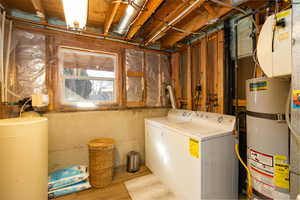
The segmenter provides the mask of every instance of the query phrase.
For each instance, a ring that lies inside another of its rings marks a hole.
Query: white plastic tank
[[[247,134],[248,164],[252,178],[253,189],[258,197],[272,199],[288,199],[289,195],[289,136],[287,124],[284,119],[285,107],[290,85],[289,80],[285,79],[256,78],[254,79],[247,80],[246,88],[247,104]]]
[[[47,118],[39,117],[35,117],[31,118],[13,118],[0,120],[0,200],[44,200],[48,199],[47,191],[48,192],[47,184],[48,180],[48,123]]]

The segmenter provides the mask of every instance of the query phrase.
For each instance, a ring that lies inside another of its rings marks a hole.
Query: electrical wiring
[[[19,116],[20,118],[25,107],[32,99],[31,96],[22,106],[20,110]]]
[[[256,47],[252,54],[252,58],[255,64],[253,74],[253,78],[257,77],[256,76],[256,70],[259,65],[259,63],[257,59],[257,49]]]

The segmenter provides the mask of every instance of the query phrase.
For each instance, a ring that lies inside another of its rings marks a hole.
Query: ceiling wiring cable
[[[200,34],[199,32],[195,32],[187,31],[183,29],[178,28],[172,25],[169,25],[168,22],[162,19],[155,16],[153,16],[153,19],[161,22],[168,26],[169,28],[179,32],[191,34],[198,35],[200,35],[206,32],[200,30]]]

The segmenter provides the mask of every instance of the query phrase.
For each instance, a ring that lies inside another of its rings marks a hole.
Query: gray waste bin
[[[134,151],[130,151],[127,155],[127,171],[131,173],[135,173],[135,172],[139,171],[140,167],[140,155],[139,153]]]

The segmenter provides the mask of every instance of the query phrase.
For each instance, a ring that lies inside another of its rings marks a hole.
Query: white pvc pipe
[[[170,97],[171,104],[173,109],[176,109],[175,97],[173,91],[172,87],[173,86],[169,85],[167,87]]]
[[[155,35],[148,40],[147,44],[148,44],[154,40],[158,35],[169,27],[173,25],[178,20],[193,8],[201,1],[204,1],[202,0],[197,0],[195,1],[190,5],[182,12],[172,20],[169,22],[164,26],[157,32],[156,33]]]
[[[5,91],[4,95],[5,93],[5,102],[8,102],[8,76],[9,62],[11,46],[11,42],[12,26],[12,22],[10,19],[9,24],[9,29],[7,45],[7,51],[5,61],[6,61],[5,64],[5,68],[4,72],[5,76],[4,83]]]

